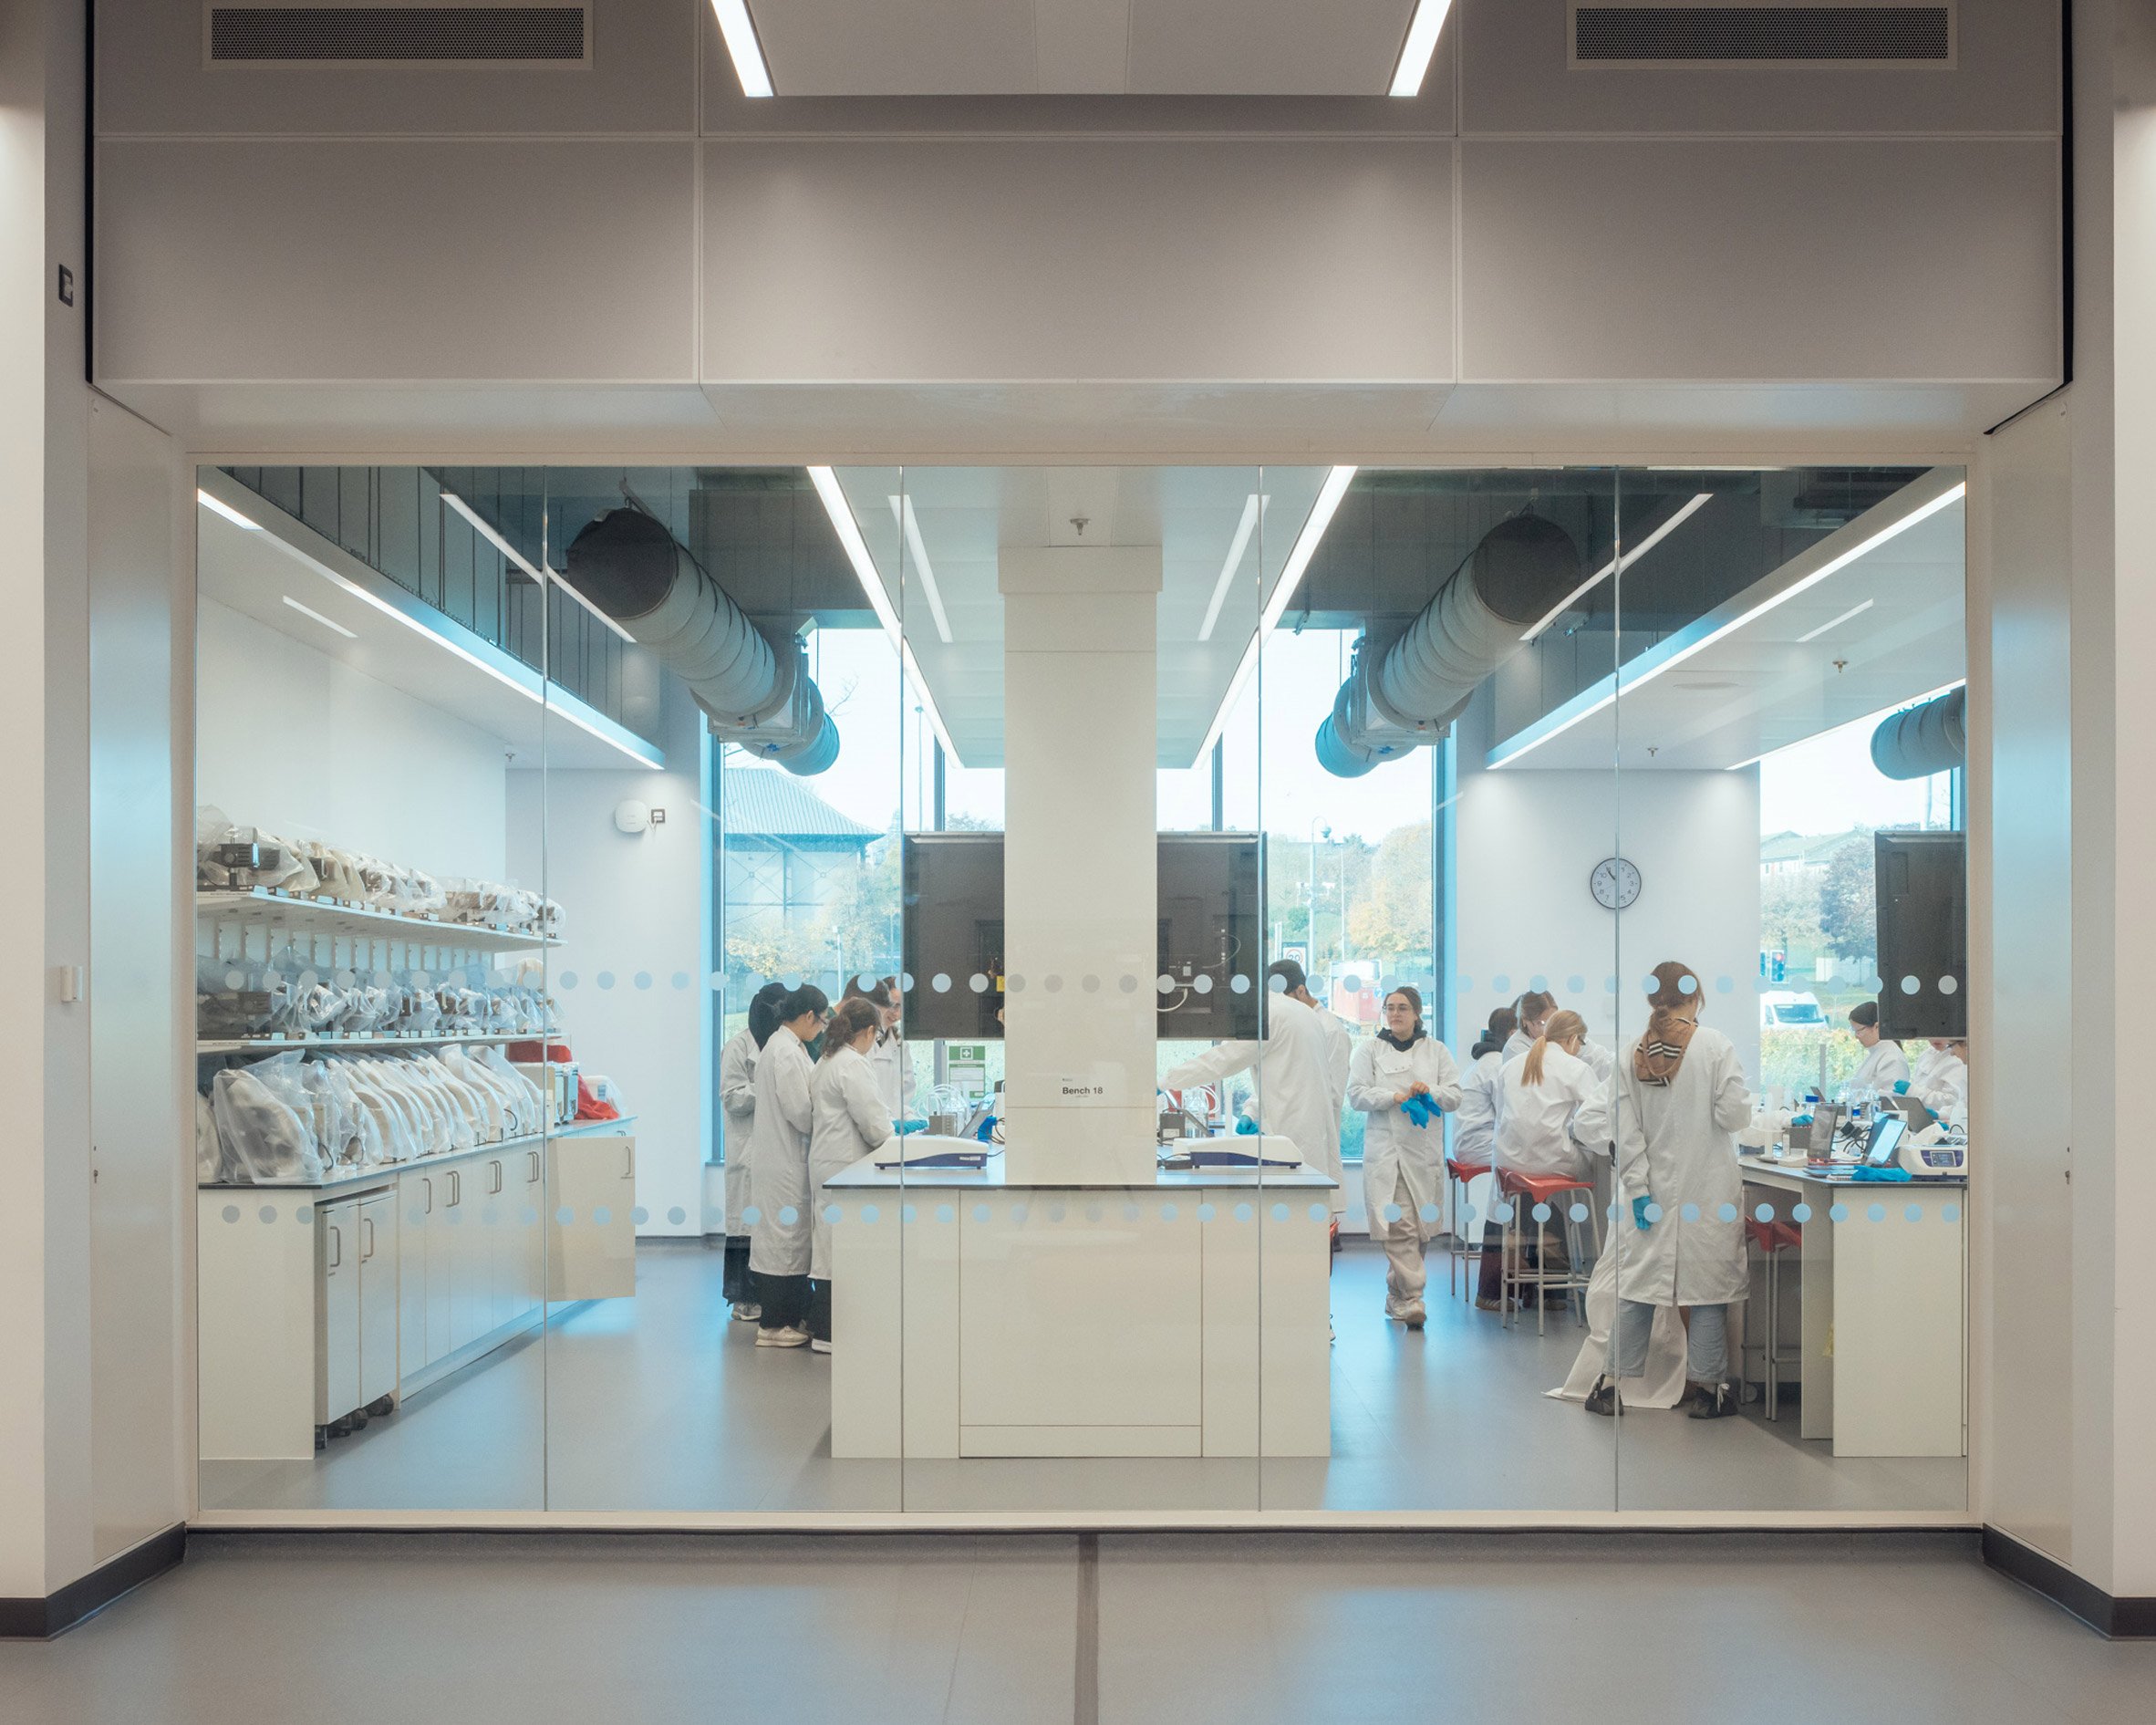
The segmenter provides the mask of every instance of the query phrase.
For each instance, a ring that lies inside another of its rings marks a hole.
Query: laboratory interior
[[[196,472],[195,1034],[199,1502],[206,1521],[354,1511],[436,1512],[1962,1512],[1967,1505],[1967,981],[1965,483],[1953,466],[488,467],[205,465]]]

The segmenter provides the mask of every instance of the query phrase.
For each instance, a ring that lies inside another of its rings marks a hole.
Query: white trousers
[[[1428,1233],[1404,1172],[1396,1176],[1394,1191],[1388,1202],[1397,1211],[1396,1220],[1386,1220],[1384,1200],[1369,1205],[1369,1221],[1374,1236],[1382,1242],[1388,1259],[1387,1283],[1388,1306],[1402,1305],[1423,1299],[1426,1280],[1424,1249]]]

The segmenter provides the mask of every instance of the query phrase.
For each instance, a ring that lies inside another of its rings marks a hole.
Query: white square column
[[[1163,556],[1158,547],[1007,548],[1000,554],[999,584],[1005,599],[1005,890],[1006,1179],[1014,1186],[1151,1184],[1156,1171],[1155,1069],[1157,1034],[1156,627]]]

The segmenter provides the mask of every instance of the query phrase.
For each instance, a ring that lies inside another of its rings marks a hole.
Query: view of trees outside
[[[1764,757],[1759,764],[1761,799],[1761,1085],[1793,1091],[1820,1086],[1827,1096],[1851,1076],[1863,1056],[1845,1016],[1858,1002],[1877,997],[1874,833],[1881,830],[1943,829],[1953,824],[1950,774],[1912,781],[1888,780],[1871,763],[1868,743],[1879,714]]]

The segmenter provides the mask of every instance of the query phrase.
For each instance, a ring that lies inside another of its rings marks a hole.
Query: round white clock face
[[[1641,891],[1642,877],[1636,866],[1623,857],[1614,857],[1599,863],[1591,875],[1591,888],[1596,900],[1605,909],[1619,909],[1631,907]]]

